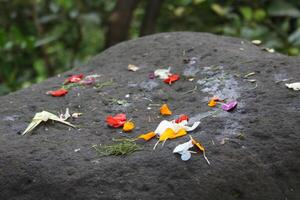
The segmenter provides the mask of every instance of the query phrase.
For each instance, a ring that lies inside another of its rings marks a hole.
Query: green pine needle
[[[99,155],[104,156],[108,156],[112,155],[117,156],[124,155],[128,155],[136,151],[141,150],[140,146],[136,144],[135,139],[120,139],[116,140],[115,138],[115,143],[111,145],[94,145],[93,147]]]

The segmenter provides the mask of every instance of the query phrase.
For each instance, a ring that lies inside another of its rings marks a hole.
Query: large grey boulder
[[[0,199],[131,199],[206,199],[293,200],[300,199],[300,150],[299,146],[300,130],[300,92],[286,88],[285,83],[300,81],[300,59],[267,52],[243,39],[225,37],[202,33],[179,32],[158,34],[118,44],[110,48],[94,58],[86,65],[52,78],[28,88],[0,98]],[[152,148],[158,139],[147,142],[137,141],[144,149],[127,156],[117,156],[99,157],[91,146],[95,144],[110,144],[113,138],[128,137],[133,138],[143,133],[153,131],[162,119],[173,119],[176,115],[188,114],[193,121],[208,115],[215,110],[214,114],[202,119],[199,129],[189,133],[196,139],[202,142],[206,149],[206,154],[212,165],[208,165],[200,153],[194,154],[189,161],[183,162],[178,155],[172,153],[175,146],[189,140],[188,136],[167,141],[163,148],[160,144],[153,152]],[[68,75],[77,73],[92,74],[101,74],[100,81],[112,80],[117,84],[94,90],[93,86],[74,88],[64,97],[52,97],[44,94],[49,90],[58,88]],[[69,121],[81,128],[73,129],[61,124],[49,122],[41,125],[30,134],[23,136],[19,135],[30,122],[35,113],[45,110],[56,113],[70,107],[71,112],[82,112],[83,116]],[[109,129],[105,122],[105,116],[123,112],[136,123],[137,127],[132,133],[120,133],[120,129]],[[172,85],[168,85],[157,79],[149,80],[148,75],[154,69],[172,67],[172,71],[181,75],[181,79]],[[208,99],[214,95],[218,95],[228,99],[238,99],[239,105],[233,112],[225,112],[220,107],[212,108],[207,106]],[[165,102],[170,106],[174,114],[169,117],[159,117],[159,107],[152,106],[148,111],[149,104],[161,104]],[[126,107],[109,103],[107,99],[125,99],[130,103]],[[127,70],[128,63],[140,66],[140,70],[133,72]],[[255,71],[255,75],[245,78],[244,75]]]

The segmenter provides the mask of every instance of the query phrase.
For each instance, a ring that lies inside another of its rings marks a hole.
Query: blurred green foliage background
[[[48,77],[67,70],[75,66],[83,65],[89,58],[99,53],[109,46],[125,39],[129,39],[156,32],[183,31],[190,31],[209,32],[224,35],[242,37],[250,40],[257,39],[262,40],[264,45],[282,53],[295,56],[300,54],[300,1],[296,0],[147,0],[119,0],[120,4],[127,4],[117,6],[118,1],[98,0],[0,0],[0,96],[41,81]],[[125,17],[114,18],[114,14],[120,12],[127,13],[127,20],[128,26],[125,28],[119,25]],[[122,35],[118,38],[114,36],[114,33]],[[117,28],[122,28],[122,32]]]

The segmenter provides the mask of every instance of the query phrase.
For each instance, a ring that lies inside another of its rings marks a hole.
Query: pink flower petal
[[[236,101],[232,101],[228,103],[222,105],[222,109],[225,111],[231,111],[232,110],[237,106],[238,102]]]

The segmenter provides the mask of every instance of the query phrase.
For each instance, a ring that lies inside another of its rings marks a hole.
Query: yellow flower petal
[[[179,130],[178,131],[178,132],[170,137],[170,139],[175,139],[175,138],[183,136],[187,134],[187,131],[185,129],[181,129]]]
[[[206,156],[205,151],[205,149],[203,145],[195,140],[190,136],[191,140],[192,140],[192,144],[196,145],[197,148],[203,152],[203,156],[207,163],[210,165],[210,162]]]
[[[123,130],[124,132],[128,132],[132,131],[135,127],[134,123],[130,121],[126,121],[124,125],[123,126]]]
[[[208,106],[213,107],[214,107],[218,104],[217,103],[214,99],[211,99],[208,104]]]
[[[199,150],[204,152],[205,150],[204,146],[200,143],[193,139],[192,138],[192,142],[195,146],[196,144],[196,146]]]
[[[163,104],[160,109],[160,113],[163,115],[172,115],[172,112],[169,108],[167,104]]]
[[[153,132],[148,132],[150,133],[140,135],[140,136],[137,137],[140,139],[145,139],[143,140],[147,141],[151,139],[157,135]]]
[[[172,137],[174,137],[175,133],[173,130],[174,129],[168,128],[160,135],[159,141],[164,141]]]

